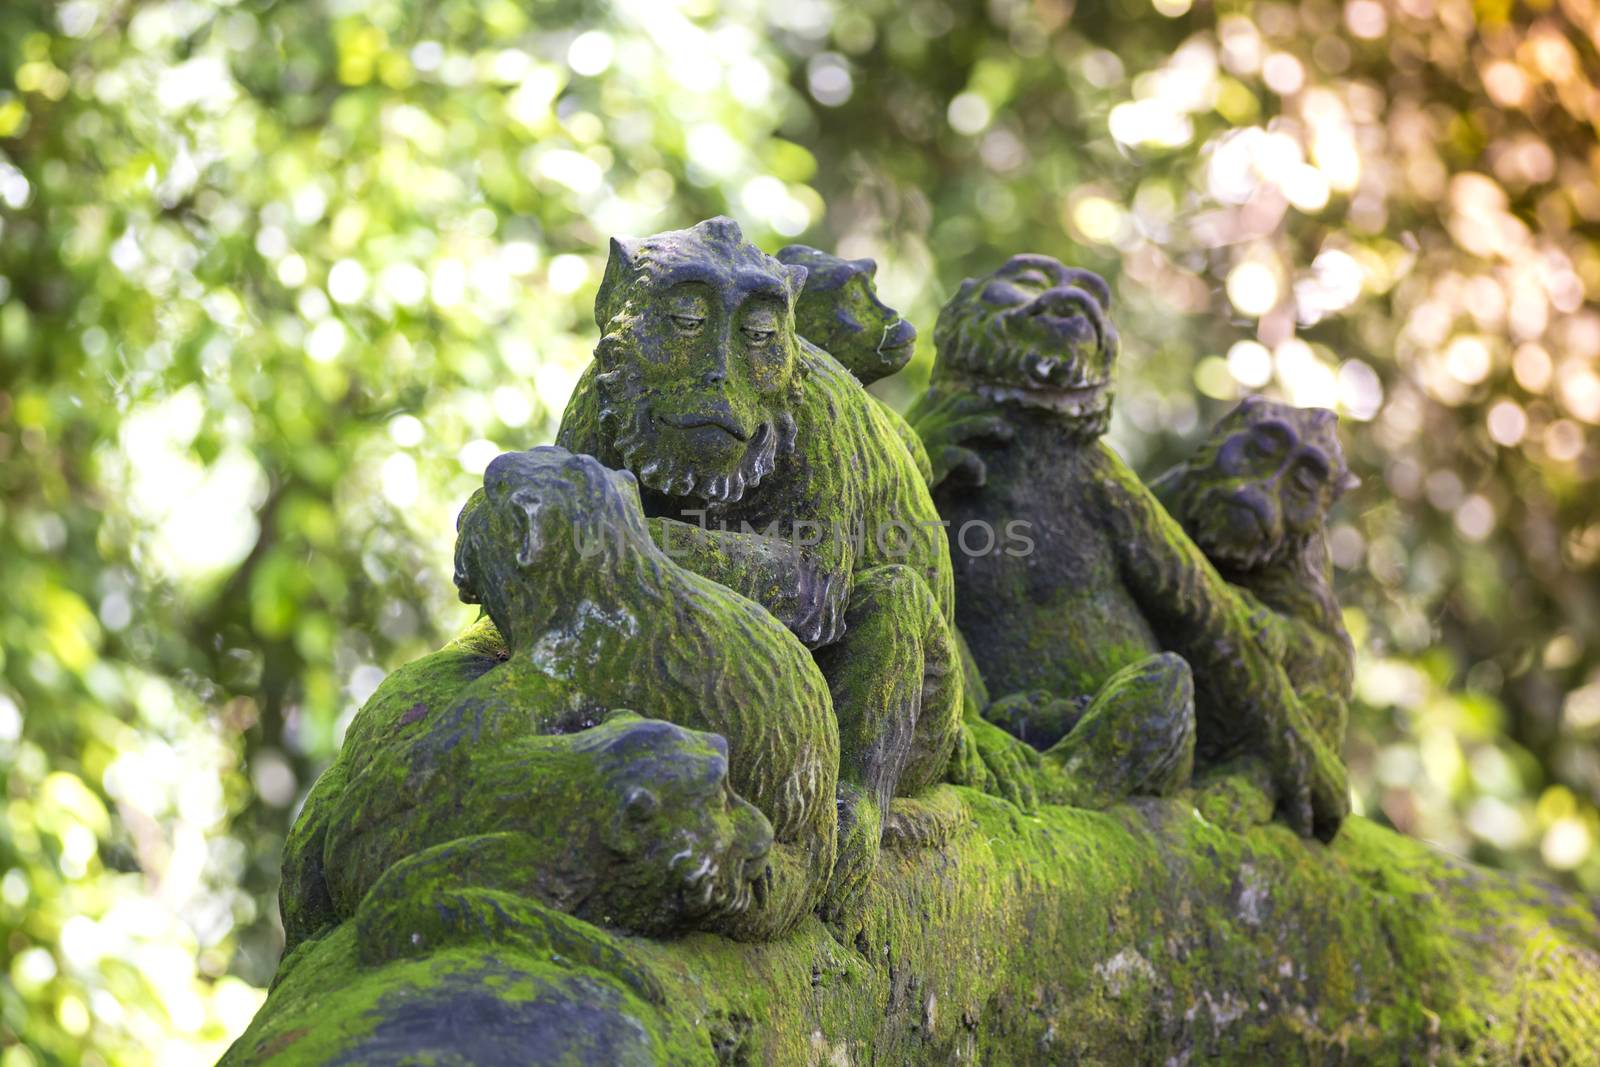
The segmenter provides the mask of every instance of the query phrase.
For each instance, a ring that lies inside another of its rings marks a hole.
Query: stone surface
[[[1203,1063],[1236,1064],[1580,1063],[1600,1042],[1600,926],[1593,911],[1550,888],[1466,865],[1354,817],[1330,847],[1305,842],[1277,823],[1237,832],[1200,818],[1188,797],[1137,801],[1098,813],[1050,805],[1027,817],[1008,803],[964,788],[956,790],[971,822],[938,849],[883,854],[858,927],[841,936],[813,918],[774,943],[742,944],[709,934],[664,941],[622,936],[523,902],[479,943],[372,966],[361,961],[359,930],[347,922],[291,957],[264,1010],[223,1061],[224,1066],[346,1063],[571,1064],[918,1064]]]

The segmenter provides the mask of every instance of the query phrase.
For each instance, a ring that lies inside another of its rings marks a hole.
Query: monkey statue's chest
[[[1067,697],[1093,695],[1113,672],[1161,649],[1151,627],[1122,582],[1105,517],[1096,513],[1100,496],[1093,487],[1109,458],[1097,444],[1066,441],[1058,429],[1043,420],[1013,419],[1017,437],[1008,445],[980,451],[988,472],[986,485],[976,490],[942,488],[936,497],[942,517],[948,521],[959,627],[968,642],[991,695],[997,697],[1033,688]]]

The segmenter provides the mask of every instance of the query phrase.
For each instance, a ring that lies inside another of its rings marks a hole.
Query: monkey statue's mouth
[[[981,380],[969,380],[961,384],[972,391],[995,403],[1011,403],[1073,417],[1097,415],[1110,405],[1111,379],[1085,380],[1072,380],[1059,384],[1051,379],[1052,361],[1046,358],[1036,364],[1042,372],[1030,372],[1024,384],[1004,383]]]
[[[1282,535],[1267,518],[1248,502],[1231,495],[1214,492],[1205,495],[1195,510],[1205,517],[1192,530],[1191,535],[1201,550],[1226,569],[1248,571],[1259,567],[1275,558],[1283,541]]]
[[[707,428],[714,428],[724,432],[741,442],[748,442],[752,436],[752,432],[742,427],[731,415],[715,412],[687,414],[656,415],[660,422],[675,429],[688,430]]]
[[[1228,524],[1237,542],[1244,543],[1261,541],[1270,538],[1273,532],[1267,522],[1249,502],[1232,497],[1224,502],[1225,511],[1228,517]]]

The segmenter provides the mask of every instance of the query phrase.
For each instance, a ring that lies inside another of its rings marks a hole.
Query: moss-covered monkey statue
[[[709,927],[747,940],[777,937],[817,907],[834,866],[838,734],[825,681],[806,649],[762,607],[674,563],[650,540],[633,476],[551,446],[497,457],[460,517],[455,576],[464,600],[482,603],[507,646],[443,699],[405,703],[406,671],[397,672],[358,715],[339,760],[318,785],[286,848],[284,914],[292,945],[320,925],[349,918],[396,865],[429,870],[456,903],[485,892],[536,900],[606,926],[657,934]],[[666,723],[617,719],[625,709]],[[428,802],[443,789],[449,803]]]
[[[658,543],[685,566],[761,603],[811,648],[828,680],[840,729],[840,855],[829,910],[847,908],[867,883],[892,798],[897,820],[939,820],[935,806],[921,807],[914,798],[943,777],[962,724],[962,673],[949,626],[954,602],[948,548],[922,474],[879,406],[834,358],[796,335],[793,306],[807,279],[805,266],[784,264],[745,241],[735,222],[721,218],[640,240],[614,240],[594,309],[602,339],[565,412],[557,443],[635,473]]]
[[[788,245],[775,254],[781,263],[806,267],[805,285],[795,305],[796,331],[808,341],[830,354],[865,386],[901,371],[912,357],[918,335],[914,326],[879,298],[874,282],[878,264],[870,259],[845,259],[805,245]]]
[[[1338,418],[1330,410],[1298,408],[1251,395],[1219,422],[1195,454],[1151,483],[1151,489],[1226,580],[1239,587],[1247,603],[1254,600],[1270,613],[1269,629],[1262,636],[1281,650],[1283,668],[1324,743],[1335,753],[1342,749],[1354,672],[1354,650],[1333,590],[1330,557],[1325,538],[1325,523],[1329,507],[1357,483],[1347,466],[1336,431]]]
[[[1108,779],[1122,791],[1168,791],[1187,773],[1185,748],[1194,744],[1212,762],[1251,752],[1264,756],[1273,776],[1280,812],[1297,831],[1329,838],[1349,809],[1343,765],[1314,729],[1264,632],[1269,614],[1231,586],[1102,438],[1109,420],[1118,339],[1108,313],[1110,291],[1099,277],[1039,255],[1018,255],[987,277],[968,279],[942,311],[936,329],[937,359],[928,395],[912,414],[913,425],[930,427],[930,452],[950,448],[944,413],[983,407],[1002,417],[1009,431],[970,442],[979,477],[947,481],[935,490],[940,510],[955,531],[973,522],[1028,521],[1035,546],[1030,555],[954,553],[959,621],[991,692],[1002,696],[990,714],[1002,719],[1030,716],[1051,761],[1098,790]],[[1185,738],[1188,701],[1194,700],[1194,737]],[[1084,801],[1082,785],[1066,799]]]

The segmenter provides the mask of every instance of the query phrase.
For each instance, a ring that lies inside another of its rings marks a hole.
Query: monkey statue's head
[[[996,402],[1052,412],[1073,436],[1090,440],[1104,432],[1110,416],[1114,366],[1119,347],[1118,335],[1108,316],[1111,294],[1104,280],[1091,272],[1069,268],[1049,256],[1026,254],[1014,256],[989,276],[966,280],[941,312],[934,331],[937,357],[932,380],[976,392]]]
[[[792,448],[796,425],[790,411],[799,401],[803,374],[793,308],[807,277],[804,266],[786,265],[745,241],[736,222],[719,216],[690,228],[641,239],[612,239],[608,263],[595,302],[595,316],[602,335],[595,353],[602,442],[650,491],[714,504],[735,502],[773,470],[778,458]]]
[[[485,471],[483,488],[474,493],[458,515],[454,578],[462,602],[482,604],[505,639],[515,647],[533,638],[552,616],[582,601],[584,590],[600,575],[611,576],[631,557],[654,551],[643,513],[637,482],[630,472],[610,470],[591,456],[574,454],[556,446],[540,446],[528,451],[506,453],[493,460]]]
[[[1203,552],[1222,569],[1238,574],[1257,572],[1289,560],[1314,542],[1319,553],[1324,522],[1332,503],[1356,483],[1347,466],[1336,432],[1337,417],[1326,409],[1294,407],[1252,395],[1221,420],[1193,457],[1152,484],[1153,489]]]
[[[871,259],[847,260],[801,244],[786,246],[776,254],[781,263],[806,267],[806,282],[795,308],[796,330],[806,340],[828,352],[865,385],[902,370],[913,355],[917,333],[913,325],[879,299],[874,283],[877,264]]]

